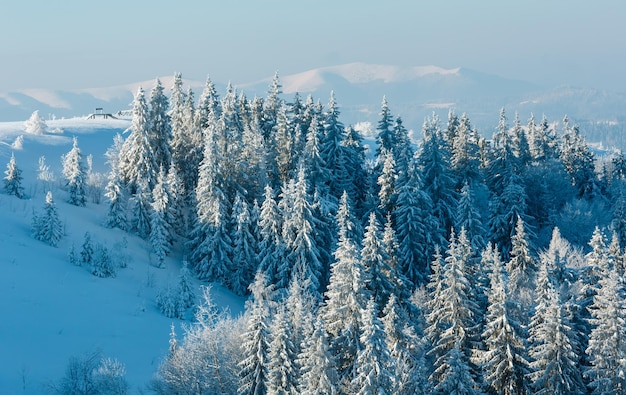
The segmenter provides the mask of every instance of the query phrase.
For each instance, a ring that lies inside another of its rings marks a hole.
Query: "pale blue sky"
[[[88,0],[10,0],[3,3],[0,13],[0,91],[25,88],[81,88],[106,86],[146,80],[180,71],[185,78],[203,80],[209,73],[214,81],[244,83],[271,76],[276,69],[283,75],[319,67],[358,61],[406,66],[435,65],[449,68],[462,67],[551,86],[568,84],[626,91],[626,79],[622,77],[626,64],[626,2],[619,0],[581,1],[577,0],[475,1],[466,0],[432,1],[404,0],[317,0],[313,1],[243,0],[218,1],[200,0],[109,0],[100,2]]]

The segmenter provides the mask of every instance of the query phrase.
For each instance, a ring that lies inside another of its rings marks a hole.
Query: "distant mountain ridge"
[[[467,112],[473,124],[486,133],[490,134],[496,124],[500,107],[505,107],[511,119],[517,111],[524,122],[532,112],[539,117],[545,113],[550,120],[558,120],[567,114],[572,120],[611,121],[623,122],[626,118],[623,114],[626,104],[626,94],[590,88],[581,88],[565,86],[545,88],[529,82],[509,79],[464,68],[447,69],[436,66],[405,67],[360,63],[319,68],[280,77],[286,100],[290,99],[296,91],[304,98],[309,94],[326,104],[331,91],[335,92],[345,124],[363,121],[376,123],[382,98],[386,96],[393,114],[401,115],[407,128],[419,129],[425,117],[436,111],[443,120],[451,107],[458,113]],[[129,108],[139,85],[148,93],[154,84],[153,79],[119,86],[69,90],[31,89],[0,93],[0,121],[25,120],[36,109],[46,118],[88,115],[98,106],[112,113]],[[250,97],[266,95],[271,77],[260,81],[233,85],[242,90]],[[185,87],[191,87],[198,98],[205,81],[185,80]],[[173,76],[159,77],[168,93],[172,84]],[[227,84],[215,80],[219,92],[222,96]]]

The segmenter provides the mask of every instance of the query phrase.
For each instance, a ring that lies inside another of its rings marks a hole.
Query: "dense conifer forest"
[[[313,97],[284,99],[278,75],[273,79],[266,97],[250,98],[230,85],[221,96],[209,78],[198,100],[177,75],[169,93],[157,79],[149,94],[140,88],[133,101],[132,124],[126,137],[117,136],[107,155],[109,170],[103,203],[108,205],[105,226],[136,234],[150,242],[156,268],[177,248],[185,258],[178,285],[161,293],[156,303],[166,316],[181,318],[192,308],[196,317],[181,335],[172,330],[169,352],[157,370],[150,389],[159,394],[569,394],[578,393],[611,394],[626,391],[625,257],[622,246],[626,246],[626,159],[620,151],[597,156],[587,144],[580,128],[566,117],[558,122],[534,115],[524,121],[502,109],[491,136],[482,135],[472,125],[469,114],[449,112],[445,120],[434,114],[423,121],[419,141],[410,140],[408,127],[383,98],[374,141],[365,139],[354,127],[341,123],[340,104],[333,92],[326,104]],[[194,297],[189,276],[228,287],[235,294],[249,297],[244,317],[232,317],[215,309],[209,288]],[[86,205],[86,167],[76,142],[64,159],[64,176],[71,205]],[[51,193],[43,210],[34,220],[35,237],[54,245],[61,236]],[[72,250],[73,260],[92,262],[95,276],[115,275],[107,258],[84,237],[83,256]],[[13,159],[5,174],[5,192],[20,196],[21,175]]]

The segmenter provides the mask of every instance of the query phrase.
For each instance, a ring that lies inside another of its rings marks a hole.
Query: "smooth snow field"
[[[150,265],[150,247],[147,242],[129,233],[101,226],[108,206],[105,198],[99,205],[88,200],[87,207],[76,207],[65,203],[66,195],[62,189],[61,156],[72,148],[72,140],[75,135],[84,157],[93,156],[94,171],[106,173],[104,153],[111,144],[116,133],[122,133],[131,123],[126,120],[97,120],[70,119],[47,121],[49,132],[42,135],[28,135],[23,133],[23,122],[0,123],[0,167],[4,170],[13,152],[24,179],[26,198],[22,200],[0,191],[0,312],[2,317],[0,325],[0,394],[46,394],[46,385],[57,381],[63,376],[70,357],[79,357],[98,351],[105,357],[115,358],[125,365],[131,395],[146,387],[168,349],[170,327],[173,322],[180,338],[183,321],[167,318],[158,311],[155,301],[156,294],[169,283],[176,283],[182,260],[180,247],[167,258],[165,270]],[[43,183],[37,180],[38,160],[42,155],[57,179],[52,184],[52,192],[61,219],[65,225],[65,235],[56,249],[31,237],[32,214],[42,210],[44,203]],[[86,231],[90,233],[92,242],[106,245],[112,255],[128,261],[128,267],[118,269],[116,278],[96,278],[87,268],[70,264],[68,257],[72,244],[79,255]],[[215,303],[237,315],[243,311],[243,300],[214,284],[212,291]],[[19,135],[24,135],[22,148],[15,150],[11,146]]]

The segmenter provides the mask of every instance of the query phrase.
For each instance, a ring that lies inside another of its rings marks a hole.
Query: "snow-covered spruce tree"
[[[277,288],[287,288],[289,280],[292,276],[294,271],[299,271],[304,274],[306,278],[311,280],[311,289],[319,292],[322,281],[322,265],[320,261],[320,253],[313,233],[315,224],[312,209],[312,205],[307,194],[308,184],[306,179],[304,167],[300,166],[297,178],[290,188],[285,191],[288,196],[283,199],[289,202],[289,212],[285,212],[282,235],[286,245],[286,258],[279,270],[279,279],[284,279],[284,283],[279,281]]]
[[[362,244],[361,255],[361,263],[368,279],[366,286],[370,294],[377,306],[385,306],[388,301],[390,296],[395,292],[395,287],[390,277],[391,268],[387,266],[388,259],[382,239],[376,214],[372,212],[369,218],[369,222],[366,228]]]
[[[457,187],[461,187],[466,184],[473,185],[480,181],[481,175],[480,151],[479,142],[481,138],[476,131],[471,125],[468,116],[464,112],[458,122],[458,126],[455,130],[456,132],[452,140],[447,143],[451,146],[451,164],[457,180]],[[456,227],[460,230],[460,225]]]
[[[307,339],[312,335],[315,318],[318,314],[319,304],[319,300],[318,295],[313,295],[310,290],[311,288],[309,284],[310,280],[304,279],[301,273],[295,273],[290,283],[286,296],[283,300],[290,323],[292,327],[292,340],[297,354],[301,353]]]
[[[162,314],[169,318],[173,318],[184,319],[185,314],[185,310],[180,301],[179,296],[175,289],[169,283],[165,288],[159,291],[156,297],[156,303],[158,308]]]
[[[336,367],[334,354],[331,353],[328,336],[324,328],[323,322],[320,318],[315,321],[313,333],[307,338],[297,361],[300,366],[300,379],[298,385],[298,390],[301,395],[335,395],[339,393],[339,380]]]
[[[49,191],[46,195],[46,199],[43,211],[43,213],[33,216],[32,228],[34,238],[50,245],[56,247],[63,235],[63,224],[59,218],[56,206],[53,200],[52,193]]]
[[[249,206],[245,199],[241,194],[237,193],[233,206],[231,223],[233,224],[232,243],[232,271],[228,279],[229,286],[236,294],[241,295],[246,294],[249,286],[252,283],[254,274],[258,270],[256,244],[253,225],[251,221]]]
[[[65,186],[69,194],[68,203],[78,206],[86,206],[86,193],[85,189],[87,176],[87,169],[80,149],[78,146],[78,140],[74,136],[72,149],[62,157],[63,173],[65,180]]]
[[[455,233],[452,231],[444,265],[440,268],[440,258],[434,262],[433,273],[429,287],[434,291],[428,304],[429,312],[426,316],[427,326],[424,334],[435,344],[428,354],[432,358],[434,370],[429,378],[437,390],[442,387],[450,388],[448,382],[451,378],[470,370],[471,342],[475,334],[475,313],[479,308],[470,297],[472,291],[466,274],[467,254],[463,251],[470,246],[461,245],[457,240]]]
[[[360,338],[362,346],[358,353],[356,361],[356,375],[352,381],[352,393],[360,395],[381,395],[393,393],[393,380],[392,373],[389,369],[390,362],[389,357],[389,351],[387,348],[385,331],[382,323],[378,317],[379,313],[376,303],[373,298],[369,299],[366,309],[361,313],[362,320]]]
[[[589,339],[589,344],[586,350],[591,365],[586,373],[590,380],[589,386],[594,394],[607,394],[624,393],[626,389],[626,362],[623,357],[626,352],[626,315],[624,311],[624,297],[619,291],[619,285],[616,272],[612,270],[604,273],[599,283],[600,288],[593,299],[593,303],[590,308],[592,318],[590,323],[593,327]]]
[[[399,304],[395,294],[392,294],[387,304],[383,310],[382,322],[390,358],[390,364],[389,369],[392,376],[394,394],[426,394],[431,392],[424,356],[425,342],[416,334],[422,330],[416,323],[411,322],[406,310]]]
[[[530,249],[524,222],[521,218],[518,218],[514,234],[512,238],[512,249],[510,253],[510,259],[506,267],[509,279],[508,284],[509,299],[519,306],[514,311],[517,319],[521,322],[527,322],[529,317],[527,316],[528,312],[533,304],[534,296],[535,283],[537,275],[537,264],[530,255]]]
[[[80,257],[81,257],[80,261],[81,265],[91,265],[93,261],[94,255],[94,247],[91,240],[91,236],[88,231],[84,233],[83,243],[81,247]]]
[[[258,226],[259,232],[259,254],[257,260],[260,269],[268,278],[268,283],[275,284],[278,282],[278,270],[281,260],[284,259],[283,253],[284,249],[281,233],[282,226],[281,221],[281,214],[275,199],[273,190],[270,185],[266,185],[264,199],[261,208]]]
[[[439,125],[439,119],[435,114],[433,117],[426,120],[423,126],[424,137],[421,148],[417,155],[417,161],[421,174],[421,183],[425,192],[430,196],[433,206],[433,214],[439,223],[437,230],[442,235],[442,239],[436,242],[442,247],[454,223],[455,208],[457,204],[457,198],[455,190],[455,181],[450,166],[450,151]]]
[[[171,226],[173,234],[172,235],[176,234],[187,237],[189,231],[188,204],[192,199],[186,195],[188,195],[181,179],[174,166],[170,164],[165,184],[165,190],[167,194],[169,203],[166,213],[166,220]]]
[[[239,374],[240,382],[238,391],[239,395],[255,395],[266,394],[268,389],[267,385],[268,375],[269,351],[270,336],[268,326],[270,319],[270,311],[271,295],[273,291],[273,286],[269,285],[264,274],[260,271],[256,274],[254,283],[249,287],[254,298],[247,302],[246,317],[246,327],[242,336],[241,343],[242,359],[239,364],[240,370]]]
[[[74,243],[71,244],[70,250],[68,254],[68,260],[71,265],[80,266],[81,264],[80,260],[76,251],[76,249]]]
[[[408,176],[409,168],[414,160],[414,150],[406,128],[403,124],[401,117],[399,115],[396,119],[394,126],[394,134],[395,144],[392,150],[396,167],[396,172],[398,176],[398,185],[402,185]]]
[[[150,190],[148,188],[147,180],[141,179],[136,189],[136,193],[131,197],[131,230],[141,237],[145,239],[149,237],[151,232],[150,226],[151,208],[151,204],[152,198]]]
[[[335,259],[331,266],[330,281],[324,296],[325,301],[319,313],[324,322],[324,326],[330,337],[331,350],[336,359],[338,372],[343,385],[349,385],[355,374],[355,363],[357,352],[360,347],[359,333],[361,311],[365,309],[369,295],[365,285],[367,281],[367,275],[361,263],[358,248],[349,230],[355,226],[350,223],[352,215],[343,215],[338,217],[338,227],[339,231],[337,247],[334,253]],[[346,207],[338,210],[351,212],[346,199]]]
[[[24,122],[24,129],[26,133],[39,135],[43,134],[47,129],[47,125],[44,119],[39,115],[39,111],[37,110],[33,112],[28,120]]]
[[[183,320],[186,318],[187,309],[194,305],[195,298],[195,294],[192,287],[191,277],[187,262],[184,261],[181,268],[177,284],[174,288],[169,284],[157,294],[156,300],[157,306],[164,315],[169,318],[177,318]],[[203,296],[206,303],[207,294]],[[210,292],[206,288],[205,293]],[[203,308],[201,305],[199,309]]]
[[[365,149],[363,145],[363,138],[359,132],[352,127],[347,127],[345,137],[342,143],[342,147],[345,171],[348,176],[348,184],[346,188],[352,201],[354,202],[355,210],[355,216],[362,218],[364,215],[364,206],[368,189],[368,179]]]
[[[377,149],[376,156],[380,158],[380,153],[384,150],[391,152],[395,146],[395,134],[393,130],[393,117],[389,108],[386,96],[383,96],[381,106],[381,110],[379,114],[380,117],[376,128],[377,134],[376,140],[377,142]]]
[[[490,392],[509,395],[524,394],[529,393],[529,384],[527,378],[529,364],[521,325],[510,311],[510,300],[506,290],[505,275],[500,259],[496,256],[494,260],[494,264],[491,275],[491,286],[488,297],[489,304],[486,319],[485,328],[482,335],[486,350],[481,355],[480,360],[484,377],[484,381]]]
[[[626,246],[626,197],[621,189],[620,189],[619,193],[616,198],[612,206],[612,215],[611,228],[613,232],[617,235],[620,245]]]
[[[122,182],[118,174],[109,173],[110,178],[105,188],[105,196],[109,202],[106,218],[104,223],[107,228],[117,228],[123,230],[127,230],[128,224],[126,209],[127,201],[126,192]]]
[[[464,228],[470,241],[472,249],[475,251],[482,251],[486,247],[486,242],[484,237],[485,233],[481,215],[477,206],[472,187],[466,181],[461,189],[459,201],[456,213],[456,223],[455,227],[458,229]]]
[[[392,152],[384,149],[380,151],[380,156],[378,159],[381,169],[380,174],[377,180],[379,192],[378,195],[380,203],[379,204],[379,210],[385,215],[391,212],[396,202],[397,194],[396,185],[397,173],[395,169],[396,164],[395,163]]]
[[[340,166],[344,161],[339,159],[343,157],[341,146],[345,136],[345,131],[343,123],[339,119],[340,112],[336,102],[334,92],[331,92],[331,95],[323,124],[324,128],[324,137],[321,141],[320,150],[320,155],[325,166],[328,171],[328,179],[326,183],[329,187],[330,196],[335,197],[335,202],[340,198],[343,191],[337,184],[338,179],[338,175],[342,170]]]
[[[530,366],[531,372],[528,376],[532,383],[532,387],[537,394],[564,394],[585,393],[579,362],[580,358],[574,345],[573,339],[575,335],[568,316],[554,287],[548,271],[547,260],[542,260],[537,279],[537,287],[535,292],[537,301],[533,316],[529,325],[529,355],[532,360]]]
[[[183,261],[181,269],[179,274],[177,288],[177,292],[179,296],[180,302],[185,309],[193,306],[195,302],[195,293],[193,289],[191,273],[187,261]]]
[[[7,164],[7,170],[3,173],[7,176],[4,177],[4,190],[7,194],[15,196],[21,199],[24,198],[24,189],[22,185],[22,179],[23,181],[22,172],[17,165],[17,163],[14,154],[12,153],[10,161]]]
[[[293,127],[287,115],[287,107],[284,101],[278,109],[276,121],[273,132],[274,138],[274,144],[272,145],[276,151],[275,158],[276,164],[278,171],[278,177],[282,184],[283,183],[287,182],[293,174],[294,166],[294,151],[293,153],[294,138]]]
[[[323,195],[327,194],[328,190],[328,186],[326,183],[330,176],[329,171],[320,152],[324,132],[322,124],[317,115],[313,115],[308,129],[306,135],[306,142],[302,158],[303,163],[310,178],[312,188],[316,189]]]
[[[460,343],[460,341],[456,341],[446,357],[443,371],[440,380],[434,386],[433,394],[474,395],[481,394],[473,377]]]
[[[118,228],[122,230],[126,230],[128,226],[126,208],[128,199],[126,195],[125,187],[120,175],[119,165],[120,161],[120,154],[124,141],[120,134],[116,134],[112,146],[107,149],[105,156],[110,169],[108,175],[108,181],[105,190],[105,197],[109,200],[109,205],[105,222],[105,226],[111,228]]]
[[[150,93],[149,104],[149,117],[150,123],[149,132],[149,139],[148,141],[151,146],[151,150],[154,154],[155,165],[159,168],[163,167],[167,168],[171,161],[170,145],[172,137],[172,131],[170,118],[168,114],[169,104],[168,98],[164,93],[164,88],[160,80],[156,79],[153,88]]]
[[[430,269],[430,261],[435,247],[441,238],[437,219],[432,215],[432,201],[427,193],[421,187],[418,170],[415,166],[410,166],[408,177],[404,185],[400,187],[396,201],[396,205],[393,215],[396,225],[399,249],[398,264],[398,270],[416,287],[427,282]]]
[[[91,267],[91,272],[94,276],[103,278],[112,277],[116,277],[116,268],[108,249],[105,245],[98,243],[94,247],[94,254]]]
[[[152,192],[152,199],[150,215],[150,232],[149,239],[152,246],[156,259],[155,265],[161,269],[164,265],[164,260],[171,250],[173,240],[171,227],[167,220],[167,216],[169,203],[169,197],[166,191],[165,178],[165,171],[161,167],[157,180],[157,182]]]
[[[190,235],[189,248],[191,252],[190,259],[194,271],[201,280],[218,281],[225,281],[230,271],[231,265],[230,261],[231,245],[230,235],[227,231],[228,212],[226,198],[223,191],[223,182],[218,172],[219,158],[211,127],[206,132],[204,150],[204,157],[199,170],[199,178],[195,193],[197,202],[193,228]]]
[[[122,180],[129,188],[131,195],[135,193],[140,186],[142,179],[150,192],[155,184],[159,168],[157,167],[151,141],[149,111],[146,101],[143,89],[140,87],[137,92],[133,104],[133,113],[130,134],[122,146],[119,157],[119,166],[120,176]]]
[[[492,195],[490,203],[490,213],[489,226],[491,235],[490,240],[495,244],[499,246],[504,259],[508,259],[512,248],[511,243],[516,227],[518,219],[522,219],[526,227],[526,233],[529,233],[528,228],[532,220],[527,214],[527,195],[525,189],[519,176],[512,174],[509,178],[507,183],[503,191],[500,195]]]
[[[268,369],[267,384],[267,395],[290,394],[297,393],[299,367],[296,363],[296,349],[292,337],[293,335],[292,326],[284,307],[279,307],[277,312],[274,316],[272,324],[270,328],[271,340],[269,347],[267,369]]]
[[[578,197],[583,197],[590,199],[598,195],[600,193],[595,172],[594,154],[589,148],[585,140],[580,131],[578,126],[570,126],[567,117],[563,120],[564,126],[564,133],[562,137],[562,143],[560,147],[560,158],[570,178],[571,185],[575,187]]]

